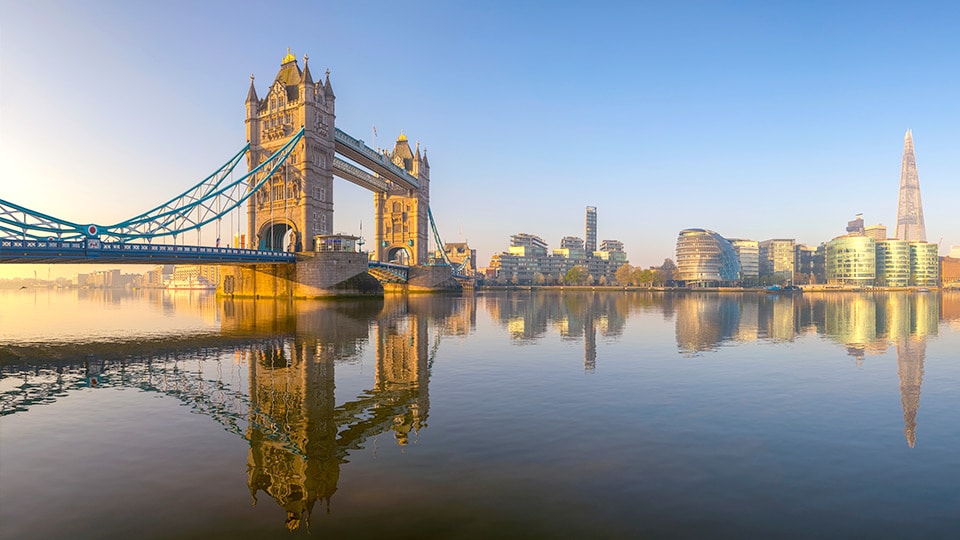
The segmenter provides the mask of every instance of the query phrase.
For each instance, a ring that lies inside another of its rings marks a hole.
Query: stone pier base
[[[453,269],[448,266],[415,266],[409,268],[407,283],[385,283],[384,288],[387,293],[414,293],[437,292],[457,292],[463,289],[462,285],[453,277]]]
[[[367,273],[367,254],[348,252],[308,252],[297,255],[297,264],[258,264],[220,267],[221,277],[217,291],[218,295],[243,298],[316,298],[340,296],[383,296],[384,290],[378,281]]]

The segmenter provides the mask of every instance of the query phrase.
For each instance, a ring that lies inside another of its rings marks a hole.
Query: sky
[[[317,2],[167,1],[163,2],[0,0],[0,199],[78,223],[112,224],[158,205],[202,180],[245,144],[244,104],[252,73],[261,96],[272,81],[288,48],[300,59],[306,53],[315,79],[328,69],[336,98],[336,126],[373,146],[390,147],[401,131],[428,152],[431,168],[431,208],[445,242],[468,241],[483,267],[520,231],[539,235],[553,248],[567,235],[584,237],[585,206],[598,208],[598,239],[621,239],[633,265],[647,267],[674,255],[677,233],[684,228],[709,228],[729,238],[791,238],[812,246],[843,234],[847,222],[861,212],[867,225],[882,223],[894,234],[904,133],[913,131],[928,241],[941,243],[941,255],[960,242],[960,59],[960,3],[846,2]],[[339,178],[334,185],[334,231],[353,234],[373,230],[373,195]],[[34,272],[32,266],[4,265],[0,277]],[[67,266],[52,269],[55,276],[78,271]]]

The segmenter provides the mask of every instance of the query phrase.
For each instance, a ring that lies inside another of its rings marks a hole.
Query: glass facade
[[[876,278],[876,241],[872,238],[861,236],[843,236],[831,240],[826,246],[826,275],[827,283],[836,285],[873,286]]]
[[[760,276],[771,281],[793,282],[795,269],[795,239],[772,239],[759,242],[759,264]]]
[[[741,271],[739,259],[731,243],[716,232],[703,229],[686,229],[679,233],[676,250],[677,268],[676,280],[684,282],[688,286],[706,286],[728,284],[739,280]]]
[[[759,242],[754,240],[740,239],[729,240],[738,256],[741,268],[741,280],[747,282],[756,283],[759,278]]]
[[[910,263],[911,285],[922,287],[936,287],[938,282],[939,274],[939,260],[937,244],[922,242],[910,242]]]
[[[904,287],[910,285],[911,271],[911,254],[910,243],[903,240],[887,239],[876,242],[876,285],[888,287]]]

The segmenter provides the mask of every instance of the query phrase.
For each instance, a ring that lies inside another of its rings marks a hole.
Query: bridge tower
[[[249,143],[248,168],[253,169],[287,142],[303,126],[306,132],[286,163],[248,202],[248,247],[279,251],[313,251],[315,234],[330,234],[333,224],[333,182],[335,99],[328,72],[323,83],[313,81],[308,65],[308,56],[303,57],[304,66],[301,71],[295,56],[288,49],[275,78],[263,99],[258,98],[252,74],[246,102],[246,132]]]
[[[382,261],[397,261],[404,264],[415,265],[425,265],[428,259],[429,220],[428,216],[429,200],[429,165],[425,151],[421,154],[419,142],[413,152],[405,135],[401,132],[395,144],[393,151],[385,154],[397,165],[418,179],[419,190],[411,190],[401,194],[375,192],[375,220],[376,224],[375,241],[376,246],[375,251],[376,259]]]

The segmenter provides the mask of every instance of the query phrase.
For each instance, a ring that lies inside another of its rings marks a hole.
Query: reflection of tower
[[[317,357],[317,348],[295,340],[287,350],[281,346],[256,352],[249,362],[252,410],[247,434],[250,444],[248,463],[248,485],[255,504],[257,491],[264,491],[286,510],[286,524],[289,530],[296,530],[304,519],[308,520],[316,500],[326,500],[328,504],[337,487],[342,460],[337,443],[337,426],[334,420],[334,368],[332,355]]]
[[[595,307],[598,302],[598,298],[595,294],[588,303],[584,319],[584,368],[586,372],[594,372],[596,367],[597,348],[596,341],[597,330],[596,325],[597,323],[596,318]]]
[[[905,134],[898,202],[896,238],[900,240],[926,242],[926,237],[917,167],[911,130],[907,130]]]
[[[897,363],[904,422],[904,433],[909,447],[913,448],[915,444],[917,423],[916,418],[919,404],[926,345],[926,338],[909,337],[897,342]]]
[[[411,429],[416,431],[425,426],[429,408],[429,402],[427,390],[429,349],[426,318],[408,315],[379,322],[377,326],[377,348],[376,352],[377,364],[375,390],[397,409],[393,411],[392,426],[398,443],[405,446],[408,441],[408,435]]]

